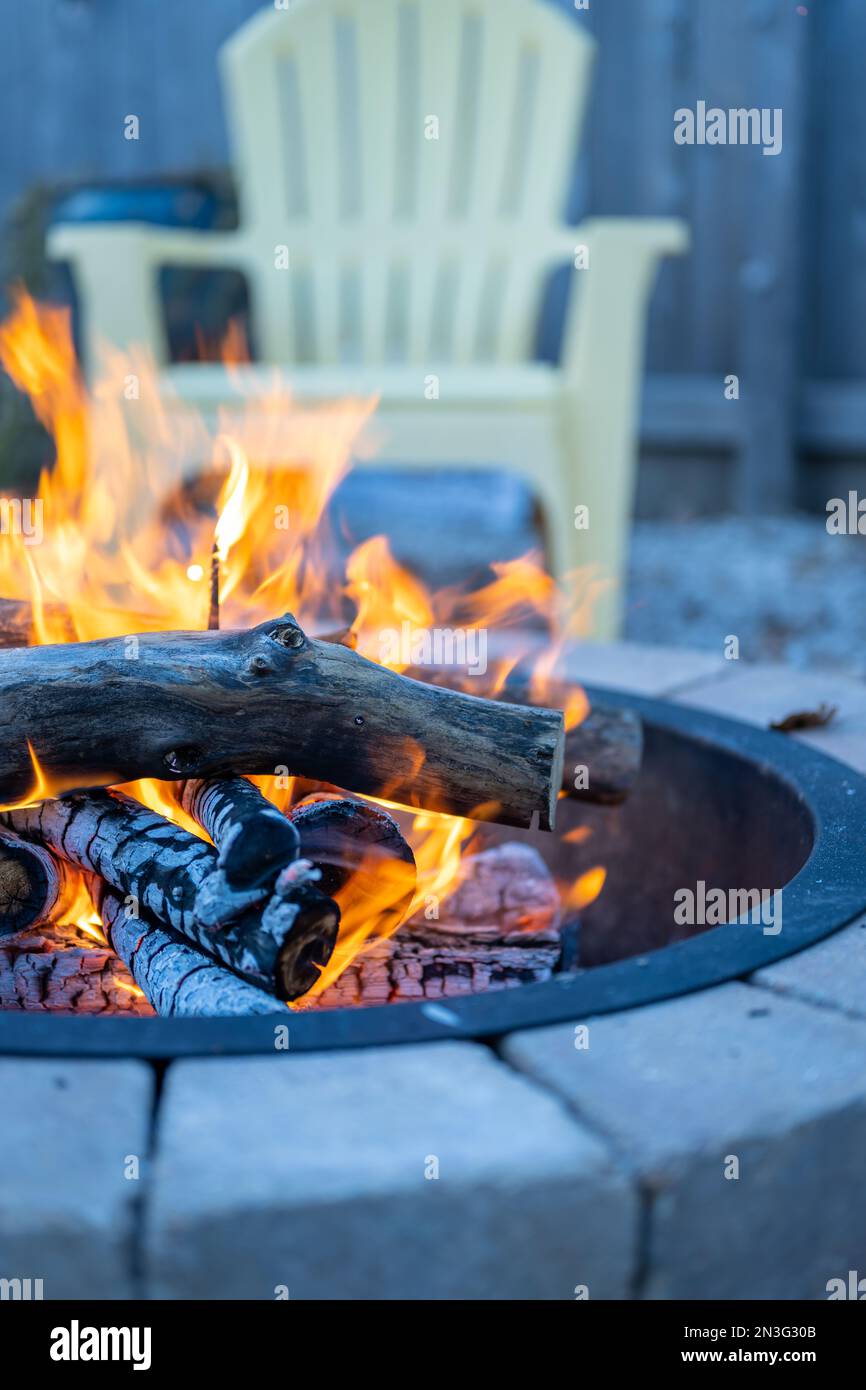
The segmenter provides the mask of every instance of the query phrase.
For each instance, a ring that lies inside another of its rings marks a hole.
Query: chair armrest
[[[644,317],[659,260],[664,256],[685,254],[691,242],[688,225],[676,218],[591,218],[574,229],[573,245],[588,248],[588,265],[576,272],[563,335],[562,368],[571,388],[608,373],[617,357],[642,355]]]
[[[236,234],[189,231],[140,223],[115,223],[57,224],[49,230],[45,246],[50,259],[70,262],[83,316],[83,345],[85,364],[91,374],[97,373],[107,347],[126,351],[135,346],[149,350],[158,366],[168,361],[168,346],[160,307],[157,278],[163,265],[228,265],[237,258]]]

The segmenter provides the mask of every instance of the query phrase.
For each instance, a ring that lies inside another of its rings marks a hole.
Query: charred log
[[[194,949],[168,929],[139,917],[100,879],[91,876],[89,883],[94,902],[101,916],[106,937],[117,956],[122,960],[154,1011],[163,1017],[222,1017],[273,1014],[278,1018],[285,1017],[284,1011],[273,997],[218,965],[208,956]]]
[[[276,993],[281,998],[294,999],[308,990],[329,958],[337,937],[340,910],[312,884],[310,866],[300,861],[281,872],[272,892],[266,888],[241,892],[231,888],[217,862],[217,852],[208,844],[118,792],[81,793],[0,815],[0,822],[32,842],[40,843],[85,871],[98,874],[123,898],[132,898],[138,911],[169,927],[261,989]]]
[[[399,1001],[445,999],[549,979],[558,963],[562,947],[559,926],[560,901],[555,884],[538,852],[527,846],[507,842],[464,860],[454,889],[439,903],[429,902],[393,936],[368,946],[324,992],[309,1001],[309,1007],[324,1008],[382,1004]]]
[[[181,784],[178,790],[179,803],[210,837],[218,851],[218,864],[232,888],[249,889],[273,881],[279,871],[299,857],[300,838],[297,829],[253,784],[242,777],[217,779],[194,779]]]
[[[46,931],[32,929],[0,941],[0,1009],[66,1013],[148,1015],[154,1012],[135,984],[126,966],[111,949],[96,942],[74,927],[53,926]]]
[[[65,864],[40,845],[30,844],[9,830],[0,830],[0,937],[39,925],[45,925],[57,919],[71,902],[75,891],[74,881]]]
[[[0,652],[0,799],[15,803],[31,793],[33,773],[28,739],[47,773],[63,786],[104,786],[146,777],[180,779],[286,770],[406,804],[526,826],[552,827],[561,780],[564,739],[561,713],[488,701],[407,679],[369,661],[344,646],[308,638],[289,614],[245,632],[150,633],[89,643],[25,648]]]

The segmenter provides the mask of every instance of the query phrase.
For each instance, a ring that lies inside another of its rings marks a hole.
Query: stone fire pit
[[[43,1280],[44,1297],[315,1299],[827,1298],[827,1281],[866,1269],[866,1205],[861,1172],[866,1143],[866,920],[744,979],[650,1006],[511,1034],[490,1044],[447,1042],[254,1058],[210,1058],[173,1062],[160,1074],[146,1062],[1,1058],[4,1124],[0,1132],[0,1165],[17,1180],[0,1195],[0,1277]],[[758,724],[825,702],[840,707],[830,726],[796,736],[866,772],[866,689],[856,682],[714,659],[702,654],[624,645],[583,650],[578,661],[584,680],[670,699]]]

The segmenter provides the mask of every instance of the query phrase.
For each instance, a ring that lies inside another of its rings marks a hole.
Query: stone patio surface
[[[590,1020],[580,1046],[572,1023],[510,1035],[495,1049],[472,1043],[444,1043],[341,1053],[177,1062],[168,1067],[158,1096],[150,1069],[140,1063],[0,1059],[5,1118],[0,1136],[0,1278],[42,1280],[45,1297],[325,1299],[827,1298],[827,1281],[866,1266],[866,921],[747,979],[662,1004]],[[866,771],[866,693],[853,678],[740,663],[709,654],[626,644],[580,650],[582,679],[673,699],[760,724],[824,701],[839,706],[836,721],[802,736],[824,751]]]

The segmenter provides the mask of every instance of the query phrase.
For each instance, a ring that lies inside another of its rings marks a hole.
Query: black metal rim
[[[866,912],[866,779],[838,761],[788,737],[691,708],[598,687],[587,687],[590,697],[635,709],[650,724],[757,763],[787,784],[808,811],[814,830],[814,844],[806,863],[785,888],[784,929],[778,936],[766,936],[750,922],[730,923],[655,952],[540,984],[435,1003],[410,1004],[232,1019],[135,1019],[55,1017],[40,1014],[0,1013],[0,1055],[167,1058],[194,1056],[272,1053],[287,1046],[291,1052],[460,1039],[489,1038],[524,1029],[586,1018],[655,1002],[745,976],[823,939]]]

